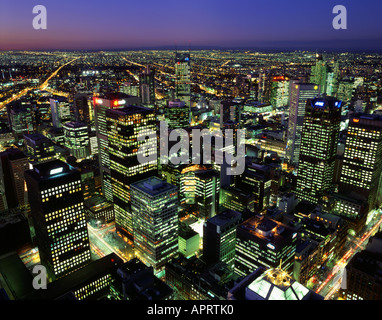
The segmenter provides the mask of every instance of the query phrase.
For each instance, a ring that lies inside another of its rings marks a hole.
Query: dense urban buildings
[[[336,52],[309,50],[271,51],[222,49],[184,50],[172,48],[168,50],[152,50],[0,52],[0,268],[0,299],[11,300],[205,300],[308,300],[381,300],[381,245],[380,237],[382,193],[382,59],[379,53]],[[221,162],[221,150],[243,158],[243,173],[229,176],[226,169],[238,166],[235,162]],[[236,146],[240,130],[244,133],[245,151],[240,155]],[[192,153],[199,130],[204,131],[200,152]],[[37,278],[47,280],[46,290],[35,289]],[[47,273],[37,276],[33,271],[36,266]],[[231,129],[234,145],[226,143]],[[204,152],[209,150],[212,158],[207,163]],[[225,145],[217,145],[221,136]]]

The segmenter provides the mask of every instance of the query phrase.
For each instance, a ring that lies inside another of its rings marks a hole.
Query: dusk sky
[[[282,49],[286,48],[327,49],[355,49],[359,50],[382,49],[382,1],[374,0],[289,0],[195,0],[191,1],[171,0],[142,0],[138,1],[124,0],[94,0],[90,1],[76,0],[61,1],[57,0],[0,0],[0,50],[16,50],[73,49],[105,49],[159,47],[164,46],[188,46],[190,42],[191,48],[204,47],[249,47]],[[332,21],[335,16],[332,12],[334,5],[345,5],[348,13],[348,30],[335,30],[332,26]],[[32,21],[35,16],[32,12],[33,7],[40,4],[47,8],[47,30],[33,30]]]

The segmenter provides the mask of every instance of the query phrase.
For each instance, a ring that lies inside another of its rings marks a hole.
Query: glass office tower
[[[156,132],[156,122],[155,113],[153,109],[140,106],[130,106],[119,109],[111,109],[106,111],[106,115],[108,139],[108,148],[112,194],[115,211],[115,218],[117,230],[131,239],[133,239],[133,229],[130,196],[130,184],[151,176],[157,175],[157,157],[146,163],[140,163],[138,160],[138,151],[144,144],[148,143],[153,147],[149,149],[148,153],[152,155],[157,153],[157,137],[147,138],[143,141],[138,141],[138,136]]]
[[[33,170],[26,170],[25,175],[28,188],[28,197],[31,209],[33,222],[36,234],[36,240],[39,252],[41,262],[47,269],[48,279],[53,280],[62,277],[89,263],[91,258],[88,232],[86,222],[81,184],[80,172],[69,165],[59,160],[52,161],[36,165]]]
[[[139,258],[157,270],[163,267],[178,251],[178,196],[177,187],[170,184],[156,177],[153,177],[131,184],[131,205],[133,218],[134,234],[134,242]]]
[[[316,99],[309,99],[306,104],[305,114],[302,129],[298,173],[297,177],[296,194],[300,200],[307,200],[317,205],[322,198],[331,188],[333,184],[334,168],[340,129],[341,113],[341,102],[333,98],[328,98],[322,99],[318,98]]]

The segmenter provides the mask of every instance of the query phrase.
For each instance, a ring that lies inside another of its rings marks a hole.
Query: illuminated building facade
[[[35,164],[50,161],[56,158],[56,155],[54,150],[54,146],[52,141],[42,134],[38,133],[31,134],[24,134],[24,144],[26,147],[26,152],[28,156],[30,162]]]
[[[88,101],[88,95],[83,93],[80,93],[75,95],[73,101],[74,99],[75,120],[76,122],[80,122],[85,123],[88,125],[90,125],[94,118],[90,108],[90,104]]]
[[[273,108],[284,107],[288,105],[289,99],[289,84],[290,82],[288,77],[282,76],[276,76],[278,77],[273,77],[272,84],[271,94],[270,98],[270,102],[273,107]]]
[[[190,62],[190,52],[176,52],[175,55],[175,98],[185,102],[186,106],[191,109],[191,85]]]
[[[169,129],[174,129],[185,128],[189,126],[189,107],[185,105],[185,102],[178,99],[174,99],[176,100],[169,101],[168,107],[164,109],[165,116],[165,120],[168,124]]]
[[[49,279],[54,280],[62,277],[74,271],[90,262],[90,247],[82,193],[80,172],[67,164],[59,160],[52,160],[54,161],[36,165],[33,170],[26,170],[25,177],[28,188],[28,197],[32,213],[32,217],[36,235],[36,241],[39,251],[41,263],[46,267]]]
[[[3,209],[14,208],[19,206],[23,206],[27,204],[27,197],[25,185],[24,171],[30,168],[28,159],[23,152],[16,148],[10,148],[5,151],[0,153],[0,171],[1,201],[0,205]]]
[[[157,142],[157,136],[139,142],[137,136],[148,134],[156,130],[156,126],[155,113],[153,109],[140,106],[129,106],[118,109],[111,109],[106,111],[106,115],[108,135],[108,149],[113,200],[115,212],[115,217],[117,229],[125,235],[132,239],[133,237],[133,218],[131,208],[130,185],[132,183],[157,174],[157,159],[144,163],[139,163],[137,155],[139,148],[144,144],[151,143],[152,147],[148,152],[151,155],[156,152]]]
[[[95,118],[96,130],[98,145],[100,173],[102,180],[102,190],[104,195],[109,202],[113,200],[110,171],[110,164],[107,127],[106,120],[106,110],[111,109],[115,109],[123,107],[127,105],[136,105],[140,103],[139,97],[131,96],[121,93],[108,93],[101,96],[93,96],[93,102]]]
[[[85,123],[77,122],[68,122],[63,125],[64,130],[65,142],[66,147],[70,150],[71,155],[79,159],[84,159],[90,156],[89,136],[88,127]]]
[[[62,97],[53,97],[55,98],[50,98],[51,114],[52,124],[55,128],[59,128],[62,127],[62,123],[65,121],[69,121],[71,118],[70,107],[68,102],[66,98]]]
[[[262,210],[268,206],[270,197],[271,189],[271,185],[272,181],[270,175],[270,167],[266,165],[262,165],[253,163],[245,167],[246,168],[244,172],[237,181],[236,185],[239,189],[246,190],[250,190],[255,196],[255,200],[254,205],[255,209]]]
[[[301,200],[306,200],[315,204],[319,203],[327,192],[331,190],[333,182],[335,162],[339,135],[341,116],[341,102],[333,98],[319,99],[310,99],[307,101],[304,119],[302,129],[296,192],[297,197]]]
[[[131,184],[131,205],[133,220],[134,244],[140,258],[157,270],[163,267],[165,263],[177,254],[178,250],[178,192],[176,187],[156,177],[153,177]]]
[[[241,220],[242,215],[239,212],[231,210],[226,210],[209,219],[204,222],[203,239],[203,260],[209,264],[219,261],[224,262],[230,269],[234,270],[236,240],[236,229]]]
[[[147,68],[140,74],[139,83],[139,91],[142,105],[154,105],[155,101],[155,71],[151,69],[148,65]]]
[[[241,223],[237,228],[237,237],[235,257],[235,273],[241,276],[246,276],[261,266],[269,268],[273,268],[278,266],[282,260],[282,269],[288,272],[293,270],[294,257],[296,248],[297,236],[297,232],[292,228],[282,223],[268,218],[264,216],[254,216]]]
[[[318,85],[313,84],[301,83],[295,80],[292,80],[290,86],[289,111],[289,116],[287,134],[287,141],[286,156],[289,162],[297,166],[299,157],[301,141],[301,135],[303,122],[305,114],[306,103],[308,99],[312,99],[318,96],[320,90]]]
[[[368,202],[369,207],[369,211],[375,208],[375,206],[381,203],[381,199],[378,199],[378,189],[380,185],[380,181],[382,169],[382,117],[377,115],[363,114],[355,114],[350,118],[346,141],[339,186],[339,192],[350,195],[352,193],[362,196],[363,200]]]

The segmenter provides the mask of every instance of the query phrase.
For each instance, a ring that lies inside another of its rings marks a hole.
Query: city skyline
[[[93,1],[91,7],[85,2],[76,1],[32,3],[25,0],[19,1],[15,4],[7,0],[0,5],[0,50],[99,50],[167,48],[172,49],[177,47],[192,48],[242,48],[288,50],[298,49],[313,50],[360,50],[367,51],[382,50],[381,26],[377,16],[382,10],[382,4],[369,0],[357,3],[347,0],[340,3],[347,8],[347,30],[335,30],[332,25],[334,17],[333,9],[338,3],[334,1],[308,3],[298,0],[287,3],[279,0],[268,3],[257,1],[238,0],[234,5],[227,1],[217,1],[180,3],[170,0],[163,2],[147,0],[143,2],[128,2],[113,0],[106,5],[101,1]],[[35,30],[32,25],[33,18],[37,15],[32,13],[33,7],[38,4],[45,5],[47,12],[47,29]]]

